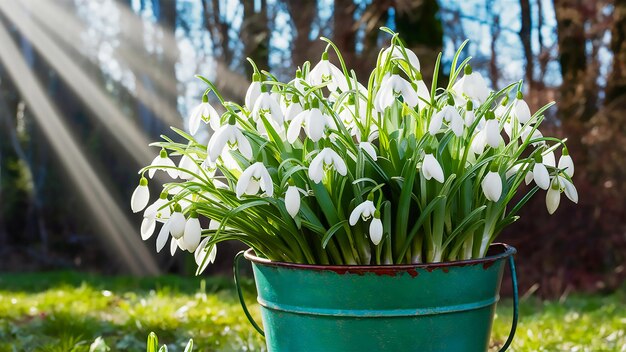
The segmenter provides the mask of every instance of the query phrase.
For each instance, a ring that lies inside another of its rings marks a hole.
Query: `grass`
[[[167,276],[154,279],[140,279],[125,277],[110,278],[69,272],[30,274],[0,274],[0,351],[87,351],[94,340],[100,336],[112,351],[144,351],[149,331],[157,332],[161,344],[166,343],[170,351],[182,351],[189,338],[194,337],[194,351],[234,351],[261,350],[264,342],[249,325],[238,304],[231,280],[226,278],[182,278]],[[602,296],[571,296],[562,302],[554,301],[525,300],[521,306],[521,318],[512,350],[517,351],[626,351],[626,289],[610,295]],[[506,339],[512,314],[510,301],[504,300],[498,307],[492,340],[500,343]],[[252,304],[254,300],[251,280],[246,284],[248,303]],[[258,309],[253,309],[253,313],[258,318]]]

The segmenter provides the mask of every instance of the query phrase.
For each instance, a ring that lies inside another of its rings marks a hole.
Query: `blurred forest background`
[[[579,206],[563,201],[555,216],[547,215],[543,192],[521,212],[522,220],[507,229],[500,240],[518,247],[519,274],[523,292],[555,297],[573,291],[608,291],[622,284],[626,275],[626,122],[626,0],[438,0],[262,0],[250,1],[228,0],[27,0],[0,2],[0,271],[28,271],[67,268],[110,273],[192,272],[186,258],[153,255],[154,237],[144,245],[139,236],[140,215],[131,216],[129,196],[139,180],[135,171],[149,163],[158,151],[146,145],[168,131],[168,126],[185,127],[189,109],[199,102],[204,85],[193,77],[197,72],[214,80],[227,98],[242,100],[252,72],[244,59],[248,56],[283,79],[288,79],[306,59],[316,63],[323,48],[319,35],[333,39],[363,82],[388,37],[377,29],[385,24],[398,32],[420,58],[425,78],[430,80],[436,54],[443,50],[444,66],[449,66],[455,48],[467,38],[472,41],[462,56],[473,56],[472,65],[496,88],[524,78],[527,101],[533,110],[555,99],[557,105],[549,111],[546,126],[550,133],[565,138],[576,163],[575,181],[581,198]],[[212,272],[228,270],[235,249],[222,247]]]

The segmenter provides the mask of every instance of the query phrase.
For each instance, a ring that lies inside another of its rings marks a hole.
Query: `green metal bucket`
[[[501,350],[505,350],[511,342],[516,329],[518,300],[514,260],[515,248],[504,244],[493,244],[485,259],[418,265],[368,266],[336,266],[304,265],[274,262],[255,256],[251,250],[239,253],[235,260],[235,279],[241,303],[247,316],[260,333],[265,335],[268,351],[487,351],[489,344],[490,332],[505,264],[508,259],[513,279],[514,299],[514,317],[510,335]],[[245,305],[238,280],[239,264],[242,255],[252,262],[265,333],[252,319]]]

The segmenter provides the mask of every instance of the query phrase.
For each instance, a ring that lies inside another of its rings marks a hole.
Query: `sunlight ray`
[[[52,2],[39,2],[35,4],[28,1],[19,3],[47,32],[55,34],[55,38],[79,52],[84,51],[84,44],[81,35],[88,29],[69,10],[61,7],[63,5]],[[137,33],[129,33],[122,30],[120,41],[131,43],[125,50],[114,49],[121,62],[126,63],[133,73],[139,68],[149,76],[151,82],[156,83],[161,89],[174,96],[178,95],[176,84],[161,74],[159,66],[147,64],[140,59],[140,51],[145,51],[143,44]],[[161,103],[159,109],[155,109],[154,102],[162,101],[162,96],[148,88],[144,81],[137,77],[135,85],[143,89],[135,89],[138,99],[151,108],[157,117],[170,124],[181,125],[181,120],[175,106]],[[141,22],[142,20],[136,16],[121,17],[120,21],[134,21]],[[175,58],[166,55],[166,65],[173,67],[176,63]],[[94,56],[85,55],[94,65],[99,65]],[[166,33],[170,40],[175,39],[170,33]]]
[[[152,158],[154,153],[149,149],[147,137],[135,123],[123,114],[102,89],[95,84],[85,72],[80,69],[69,56],[60,49],[39,26],[34,23],[30,17],[18,8],[18,4],[14,2],[0,2],[0,9],[30,42],[72,89],[76,94],[103,124],[134,159],[140,163],[144,163]],[[167,121],[168,124],[175,121]]]
[[[150,254],[138,236],[135,236],[136,230],[118,206],[82,152],[79,146],[70,133],[39,82],[25,62],[4,24],[0,20],[0,59],[4,64],[5,68],[33,113],[38,123],[68,174],[72,179],[72,183],[82,195],[90,209],[94,220],[102,230],[103,237],[101,239],[110,251],[111,257],[121,261],[133,274],[158,274],[159,270],[156,261]]]

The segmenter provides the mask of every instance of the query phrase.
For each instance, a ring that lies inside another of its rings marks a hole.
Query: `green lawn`
[[[0,274],[0,351],[89,351],[90,345],[99,335],[112,350],[145,351],[146,338],[150,331],[156,332],[161,343],[167,343],[170,351],[182,351],[188,339],[193,336],[195,351],[226,351],[261,350],[263,341],[248,324],[237,301],[229,278],[185,279],[169,276],[156,279],[139,279],[124,277],[106,278],[75,273],[51,273],[45,274]],[[512,350],[519,351],[626,351],[626,290],[607,296],[571,296],[563,302],[542,302],[532,299],[522,302],[520,323]],[[509,300],[499,304],[493,340],[501,343],[508,332],[511,316],[511,306]],[[246,285],[250,305],[254,301],[252,283]]]

